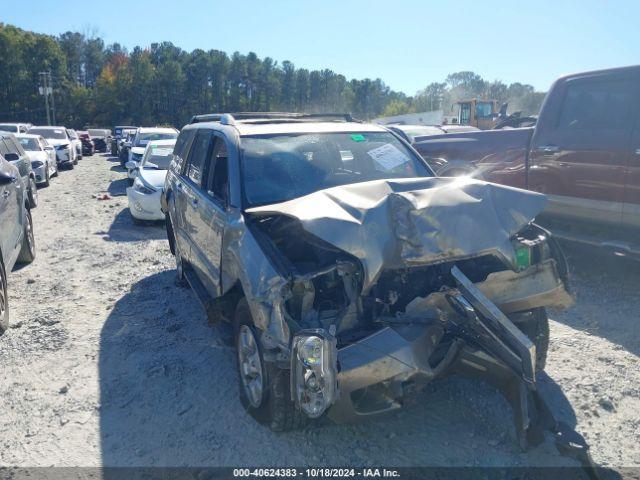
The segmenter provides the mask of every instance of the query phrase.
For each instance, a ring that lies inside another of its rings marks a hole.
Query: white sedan
[[[42,136],[30,134],[17,134],[16,137],[27,154],[31,163],[32,168],[36,177],[36,181],[38,185],[48,186],[50,182],[50,177],[58,175],[58,165],[55,150]]]
[[[168,168],[173,157],[173,150],[176,139],[150,141],[146,147],[141,161],[139,165],[127,161],[127,170],[132,169],[135,173],[135,179],[132,186],[127,189],[127,193],[130,213],[135,222],[146,220],[150,221],[163,220],[165,216],[161,210],[161,197]]]
[[[146,146],[150,142],[160,140],[175,140],[178,135],[178,131],[173,128],[149,127],[141,127],[137,129],[136,134],[129,149],[129,153],[128,162],[134,162],[135,167],[138,167],[141,160],[144,154]],[[137,170],[133,167],[131,167],[132,164],[127,162],[125,166],[127,169],[127,174],[131,185],[136,175]]]

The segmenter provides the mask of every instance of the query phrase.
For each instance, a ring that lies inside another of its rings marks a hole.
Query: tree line
[[[109,127],[116,124],[153,125],[165,124],[182,127],[193,114],[214,112],[255,111],[346,112],[363,119],[440,109],[447,110],[457,99],[483,97],[511,102],[511,111],[518,109],[527,114],[537,113],[544,95],[529,85],[517,83],[507,85],[499,81],[487,82],[474,72],[460,72],[449,75],[442,83],[432,83],[412,96],[392,90],[380,79],[350,79],[329,69],[311,70],[296,67],[289,61],[279,62],[270,57],[260,58],[253,52],[246,54],[197,49],[187,52],[169,42],[153,43],[147,48],[136,47],[130,52],[118,43],[106,45],[100,37],[69,31],[56,37],[23,30],[0,22],[0,121],[29,121],[35,124],[45,124],[46,116],[43,97],[39,94],[40,72],[51,71],[57,122],[77,129],[88,125]]]

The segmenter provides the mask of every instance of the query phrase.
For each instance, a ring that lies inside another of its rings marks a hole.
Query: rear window
[[[623,130],[630,129],[633,118],[633,106],[635,102],[635,86],[632,81],[622,80],[615,80],[603,81],[574,81],[567,84],[566,91],[558,121],[558,127],[562,129],[575,130]]]

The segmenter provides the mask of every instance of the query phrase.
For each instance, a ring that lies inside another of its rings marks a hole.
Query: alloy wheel
[[[257,408],[262,404],[263,390],[263,371],[257,343],[252,331],[250,327],[246,325],[241,325],[238,336],[238,343],[237,348],[241,380],[247,397],[252,406]]]

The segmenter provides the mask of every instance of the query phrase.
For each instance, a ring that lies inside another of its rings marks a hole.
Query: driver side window
[[[223,137],[215,136],[213,148],[207,162],[206,171],[207,178],[206,189],[208,194],[225,206],[228,204],[229,190],[228,167],[228,150],[226,142]]]

